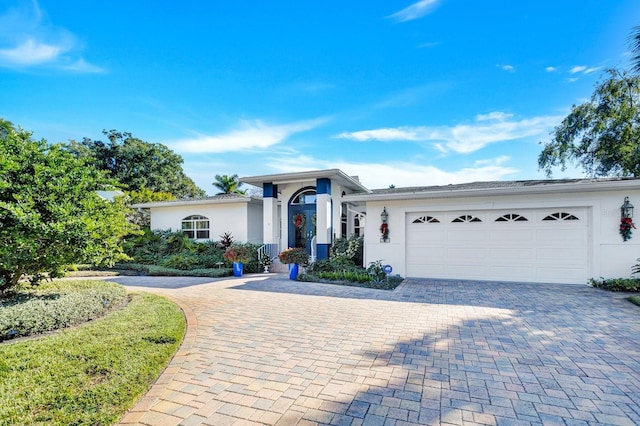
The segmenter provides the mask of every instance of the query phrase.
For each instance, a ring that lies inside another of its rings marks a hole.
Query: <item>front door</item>
[[[289,205],[289,229],[288,231],[289,239],[288,243],[289,247],[301,247],[306,249],[307,253],[311,254],[312,239],[315,235],[315,226],[316,204],[308,204],[306,205]]]

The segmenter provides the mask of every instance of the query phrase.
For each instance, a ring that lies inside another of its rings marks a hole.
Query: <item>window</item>
[[[429,216],[422,216],[417,218],[411,223],[440,223],[440,222],[437,218]]]
[[[292,199],[291,204],[301,205],[310,204],[316,204],[316,199],[317,197],[315,189],[310,188],[299,193]]]
[[[542,219],[544,221],[569,220],[567,221],[574,220],[578,220],[580,219],[570,213],[562,212],[558,212],[549,215]]]
[[[496,222],[500,222],[519,221],[527,221],[529,220],[525,217],[518,214],[506,214],[495,219]]]
[[[198,215],[194,215],[186,217],[182,221],[182,230],[188,238],[195,239],[209,239],[210,232],[209,219],[206,217]]]
[[[358,213],[354,215],[354,234],[357,236],[364,236],[365,220],[365,215],[362,213]]]
[[[482,220],[477,217],[470,215],[462,215],[451,221],[453,222],[452,223],[474,222],[482,222]]]

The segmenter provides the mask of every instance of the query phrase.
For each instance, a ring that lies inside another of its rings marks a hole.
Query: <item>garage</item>
[[[425,211],[406,214],[406,276],[413,277],[514,281],[531,282],[584,283],[590,277],[589,260],[589,208],[566,208],[546,209],[454,211]]]

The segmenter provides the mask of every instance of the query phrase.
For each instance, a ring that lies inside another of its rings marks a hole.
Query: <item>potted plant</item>
[[[263,253],[259,260],[259,264],[264,268],[264,273],[268,273],[269,271],[269,266],[270,266],[272,262],[270,256],[265,253]]]
[[[242,244],[233,244],[227,248],[224,254],[224,259],[233,263],[234,276],[242,276],[243,272],[243,265],[248,262],[251,258],[252,252],[250,246]]]
[[[280,262],[289,265],[289,276],[291,280],[296,280],[299,270],[299,266],[308,264],[309,258],[308,254],[304,248],[289,248],[278,254]]]

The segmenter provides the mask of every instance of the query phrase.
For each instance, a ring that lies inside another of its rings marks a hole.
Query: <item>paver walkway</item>
[[[407,281],[393,292],[289,281],[284,275],[257,275],[221,280],[136,277],[119,277],[112,280],[172,297],[186,310],[189,323],[187,336],[175,359],[147,395],[121,420],[121,424],[168,425],[340,425],[485,424],[513,425],[540,424],[566,425],[601,424],[624,425],[640,424],[640,308],[624,300],[620,295],[584,286],[420,280]]]

